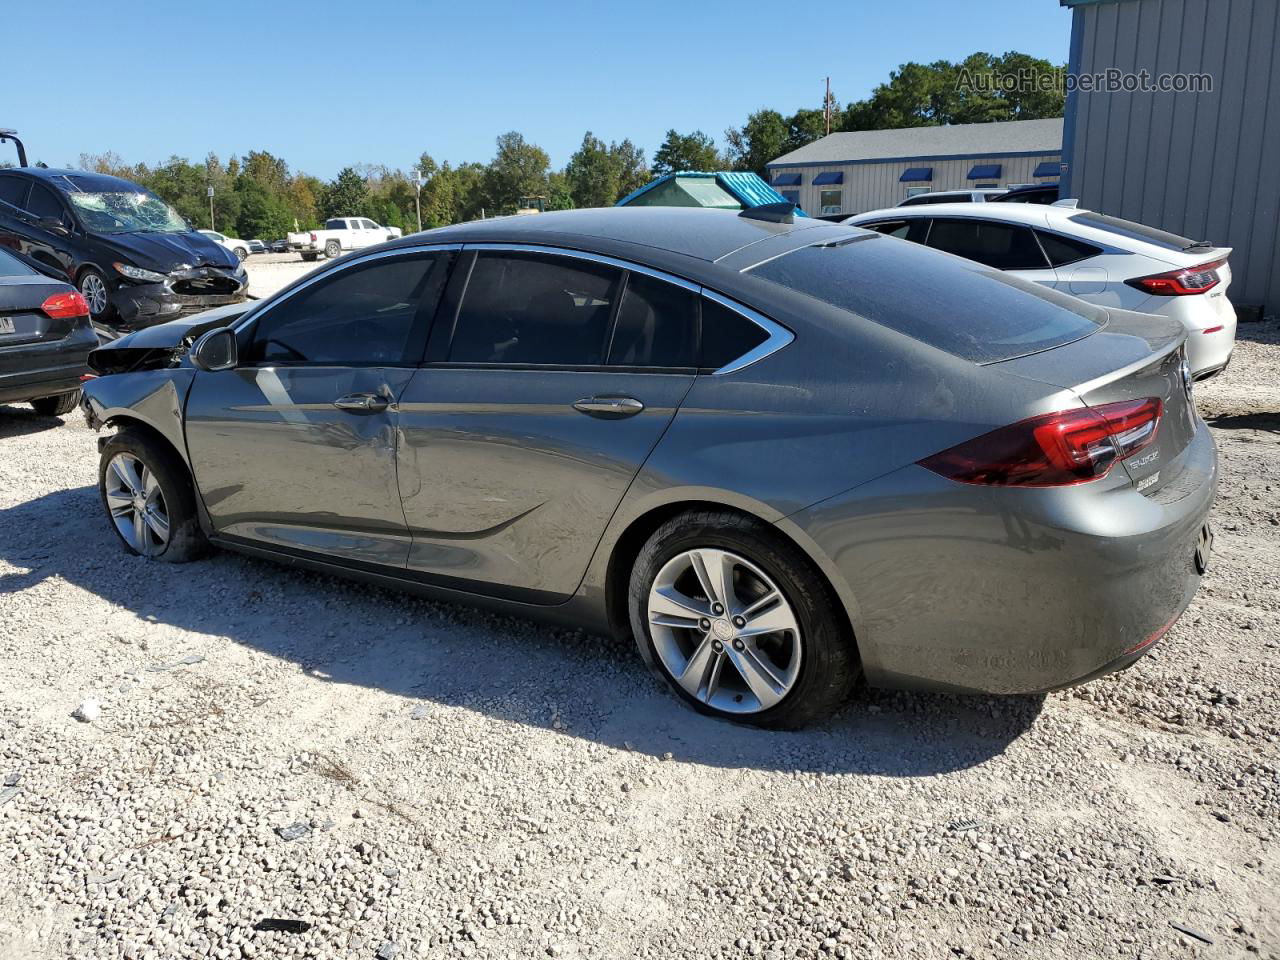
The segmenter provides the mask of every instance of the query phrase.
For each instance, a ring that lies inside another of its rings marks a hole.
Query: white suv
[[[1143,225],[1068,206],[991,203],[970,203],[887,209],[854,216],[843,222],[933,247],[1057,289],[1096,304],[1167,316],[1181,322],[1188,332],[1187,358],[1194,378],[1202,380],[1224,370],[1235,346],[1236,314],[1227,294],[1232,275],[1227,261],[1231,251]]]

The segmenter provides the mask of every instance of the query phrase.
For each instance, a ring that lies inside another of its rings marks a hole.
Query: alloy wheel
[[[654,648],[666,671],[685,692],[708,706],[734,714],[758,713],[777,705],[795,686],[801,665],[802,643],[799,621],[791,604],[764,570],[742,557],[721,549],[703,548],[681,552],[660,569],[648,593],[647,615]]]
[[[104,281],[98,274],[90,272],[85,274],[80,283],[81,292],[87,302],[92,316],[98,316],[106,311],[108,304],[108,296]]]
[[[145,556],[154,556],[162,552],[169,542],[170,526],[163,494],[155,474],[139,459],[131,454],[122,452],[113,457],[109,463],[104,478],[106,501],[111,517],[123,539],[137,552]]]

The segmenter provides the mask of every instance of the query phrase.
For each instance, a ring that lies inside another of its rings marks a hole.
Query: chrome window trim
[[[302,283],[280,295],[274,295],[254,306],[231,328],[239,334],[262,315],[318,282],[338,272],[360,264],[402,255],[463,250],[463,245],[458,243],[437,243],[433,244],[418,244],[354,256],[350,259],[332,263],[323,268],[319,268]]]
[[[584,260],[644,275],[670,283],[698,294],[703,289],[700,285],[667,273],[617,258],[572,249],[546,245],[490,242],[473,242],[464,244],[464,250],[518,252],[563,256]]]
[[[704,286],[658,270],[617,258],[566,248],[542,244],[488,243],[465,243],[464,250],[486,250],[533,253],[574,258],[622,269],[673,284],[707,298],[747,319],[762,329],[767,335],[766,341],[730,363],[713,371],[711,376],[721,376],[737,372],[784,348],[795,339],[793,332],[759,313]],[[612,369],[606,366],[599,369]]]
[[[737,372],[775,353],[790,344],[796,338],[793,332],[759,313],[741,304],[704,287],[702,291],[703,296],[724,307],[739,314],[764,330],[768,335],[765,341],[737,359],[713,372],[711,376],[721,376]]]

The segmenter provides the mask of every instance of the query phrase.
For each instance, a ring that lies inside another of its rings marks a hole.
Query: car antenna
[[[739,217],[777,223],[794,223],[796,205],[789,201],[783,201],[746,208],[739,213]]]

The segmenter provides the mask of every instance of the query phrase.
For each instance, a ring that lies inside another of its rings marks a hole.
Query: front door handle
[[[389,401],[378,393],[353,393],[341,397],[332,402],[336,408],[346,411],[364,413],[372,413],[384,411],[389,405]]]
[[[629,397],[609,396],[594,396],[576,401],[573,405],[574,409],[586,414],[604,418],[620,418],[629,417],[639,413],[644,409],[643,403],[637,399]]]

